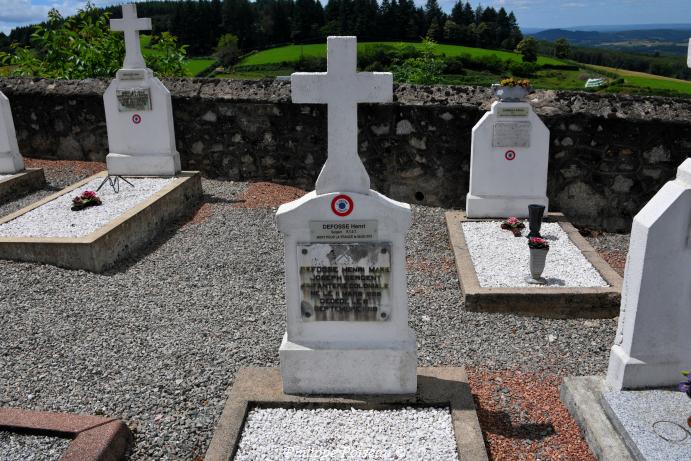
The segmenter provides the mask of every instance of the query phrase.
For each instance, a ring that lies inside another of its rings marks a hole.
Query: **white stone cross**
[[[152,29],[151,18],[137,18],[136,4],[126,4],[122,6],[122,19],[111,19],[110,23],[112,31],[124,31],[125,45],[126,52],[123,67],[125,69],[140,69],[147,68],[140,48],[139,31]]]
[[[690,69],[691,67],[691,37],[689,40],[689,44],[687,61],[687,65]]]
[[[313,73],[292,73],[291,78],[291,93],[293,103],[319,103],[328,105],[328,157],[317,180],[315,188],[318,194],[333,192],[353,192],[367,194],[370,186],[369,177],[358,154],[357,104],[367,102],[391,102],[393,97],[393,78],[391,73],[373,72],[357,72],[357,38],[353,36],[333,36],[327,38],[327,72]]]

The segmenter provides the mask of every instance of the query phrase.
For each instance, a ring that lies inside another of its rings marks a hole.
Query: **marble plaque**
[[[386,321],[390,319],[391,313],[390,285],[391,277],[391,244],[384,242],[367,243],[305,243],[297,245],[300,283],[300,295],[301,315],[303,321]]]
[[[133,70],[127,69],[120,69],[117,73],[117,78],[121,80],[142,80],[146,78],[147,74],[146,70],[142,69],[137,69]]]
[[[331,241],[361,241],[376,240],[378,237],[378,222],[374,220],[353,221],[342,222],[344,221],[310,221],[310,237],[312,241],[322,242]]]
[[[518,121],[516,122],[495,122],[493,129],[493,147],[516,147],[525,148],[530,147],[531,121]]]
[[[116,89],[116,96],[118,103],[118,108],[119,112],[146,111],[152,110],[151,103],[150,88],[129,88],[127,89]]]

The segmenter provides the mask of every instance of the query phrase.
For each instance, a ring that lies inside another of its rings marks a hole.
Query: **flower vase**
[[[524,100],[525,98],[532,90],[528,88],[521,86],[515,86],[511,87],[507,86],[503,86],[498,84],[493,84],[492,89],[494,93],[501,101],[506,102],[519,102]]]
[[[530,248],[530,269],[531,277],[527,278],[528,283],[535,284],[546,284],[546,280],[540,276],[544,270],[546,262],[546,258],[548,253],[548,249],[536,249]]]

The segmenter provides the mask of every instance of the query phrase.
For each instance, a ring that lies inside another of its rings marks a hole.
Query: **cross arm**
[[[291,95],[293,103],[327,103],[330,89],[329,87],[326,73],[305,73],[299,72],[291,74]]]
[[[376,102],[381,103],[392,102],[393,98],[393,77],[392,73],[386,72],[361,72],[356,74],[357,84],[357,93],[355,96],[356,101],[360,103]]]

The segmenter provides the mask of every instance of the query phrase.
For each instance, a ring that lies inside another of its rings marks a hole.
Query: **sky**
[[[691,0],[484,0],[479,3],[485,6],[504,7],[508,10],[513,10],[521,27],[536,28],[553,28],[588,25],[691,23]],[[55,6],[63,15],[72,14],[86,3],[86,0],[0,0],[0,30],[6,33],[16,26],[39,22],[46,19],[48,11]],[[449,11],[456,0],[438,0],[443,9]],[[100,6],[122,3],[122,0],[98,0],[94,3]],[[425,0],[414,0],[419,4],[424,4]],[[479,0],[470,0],[474,6]]]

